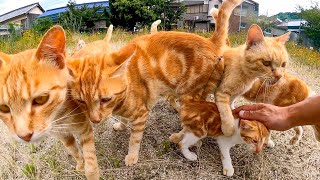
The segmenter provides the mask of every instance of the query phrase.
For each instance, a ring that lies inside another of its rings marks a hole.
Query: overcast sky
[[[253,0],[260,4],[260,14],[268,15],[270,16],[276,14],[280,12],[292,12],[296,11],[296,9],[297,5],[301,5],[305,7],[308,7],[311,1],[314,1],[319,3],[320,5],[320,0]],[[36,2],[40,2],[40,3],[44,9],[51,9],[53,8],[65,6],[68,1],[69,0],[0,0],[0,15],[7,12],[32,3]],[[100,0],[76,0],[77,3],[91,2],[95,2]]]

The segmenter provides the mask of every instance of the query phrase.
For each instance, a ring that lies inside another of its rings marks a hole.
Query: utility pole
[[[238,31],[240,32],[241,31],[241,27],[242,15],[242,4],[244,3],[241,3],[240,8],[240,16],[239,23],[239,27]]]

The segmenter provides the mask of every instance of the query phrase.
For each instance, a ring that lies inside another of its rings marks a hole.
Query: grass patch
[[[26,164],[24,168],[23,170],[22,168],[22,173],[29,179],[36,179],[36,166],[32,164]]]

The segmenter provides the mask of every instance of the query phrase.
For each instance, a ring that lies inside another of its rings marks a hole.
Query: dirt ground
[[[127,153],[129,136],[129,129],[123,132],[115,132],[112,128],[112,124],[116,121],[111,119],[95,126],[97,154],[101,171],[102,179],[175,179],[179,180],[184,179],[274,179],[320,179],[320,144],[315,141],[311,127],[308,126],[304,127],[305,132],[302,139],[298,145],[290,146],[289,142],[294,131],[290,130],[285,132],[273,132],[272,137],[276,145],[274,148],[266,148],[260,155],[255,155],[248,150],[245,145],[239,145],[233,148],[231,152],[235,173],[232,178],[228,178],[222,175],[222,167],[219,150],[215,141],[208,138],[204,140],[201,148],[193,148],[192,150],[198,154],[199,160],[195,162],[190,162],[183,157],[178,150],[177,146],[170,143],[167,139],[171,134],[180,130],[180,125],[178,115],[169,105],[166,101],[161,100],[154,108],[149,118],[143,140],[138,164],[132,167],[126,167],[124,163],[124,158]],[[33,145],[14,142],[8,134],[7,128],[0,122],[0,179],[85,179],[84,175],[80,174],[75,171],[75,161],[67,153],[61,143],[49,137],[37,144]],[[289,71],[307,82],[307,83],[315,93],[320,93],[320,70],[297,64],[297,60],[292,60]],[[117,48],[123,45],[119,43],[112,46]],[[239,100],[237,105],[245,103],[241,100]]]

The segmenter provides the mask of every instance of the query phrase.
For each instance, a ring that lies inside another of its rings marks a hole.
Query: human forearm
[[[320,127],[320,96],[314,96],[316,97],[312,97],[305,99],[305,100],[293,105],[289,106],[285,108],[287,116],[287,120],[291,127],[307,125],[319,125]]]

